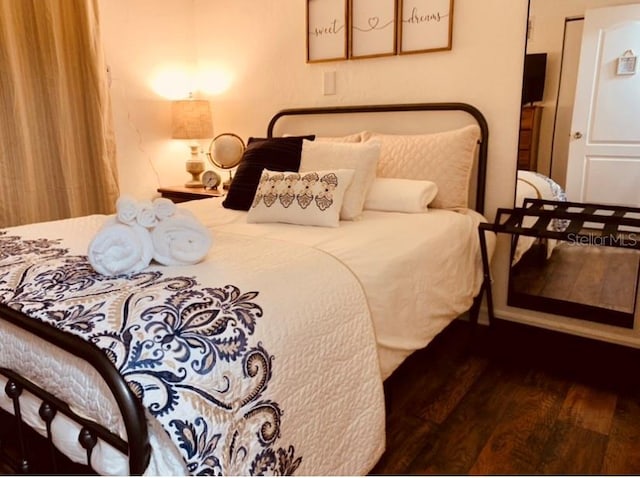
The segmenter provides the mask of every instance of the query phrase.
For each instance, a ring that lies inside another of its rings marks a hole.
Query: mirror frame
[[[532,310],[561,316],[633,329],[635,316],[637,312],[638,288],[640,281],[637,274],[634,288],[633,309],[630,313],[620,311],[610,308],[600,307],[578,302],[518,292],[513,289],[513,266],[510,259],[507,281],[507,306],[528,310]],[[579,20],[584,20],[586,9],[619,5],[620,3],[613,0],[607,1],[603,0],[602,4],[590,6],[586,4],[580,15],[565,15],[564,20],[564,30],[558,68],[553,74],[557,74],[557,82],[554,77],[555,88],[550,97],[545,95],[548,102],[552,96],[555,103],[546,107],[553,108],[553,123],[551,133],[548,167],[549,171],[543,174],[552,179],[554,160],[554,148],[556,124],[559,106],[559,100],[562,84],[563,68],[565,64],[564,54],[567,30],[567,23]],[[534,27],[535,12],[532,12],[533,3],[540,0],[527,0],[527,13],[526,38],[523,57],[523,65],[530,46],[531,32]],[[526,106],[523,102],[524,92],[524,87],[519,98],[521,107]],[[511,241],[511,253],[509,257],[512,258],[515,248],[515,241]],[[516,183],[513,188],[517,188],[519,166],[516,166]],[[514,196],[514,207],[518,207],[518,197],[517,192]],[[545,81],[547,89],[549,78],[549,65],[547,65],[547,77]],[[520,138],[516,155],[516,162],[520,149]],[[547,0],[554,3],[558,0]],[[636,2],[626,2],[631,4]]]
[[[243,154],[246,147],[244,142],[241,137],[233,133],[221,133],[212,139],[207,154],[209,161],[215,166],[221,169],[225,170],[232,169],[237,166],[240,162]],[[217,161],[213,153],[217,141],[218,141],[222,138],[226,138],[228,137],[232,138],[238,142],[240,146],[240,152],[237,157],[231,165],[226,165],[221,163]]]
[[[233,133],[221,133],[212,139],[207,154],[208,159],[211,164],[223,170],[229,171],[229,177],[222,185],[224,190],[229,190],[233,177],[231,170],[237,166],[241,162],[246,146],[241,137]],[[240,147],[240,152],[234,160],[232,164],[224,164],[216,160],[214,153],[214,150],[216,145],[216,141],[220,141],[221,138],[226,138],[229,137],[237,141]]]

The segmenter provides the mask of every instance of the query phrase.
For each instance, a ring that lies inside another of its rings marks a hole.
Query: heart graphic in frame
[[[371,30],[375,30],[379,24],[380,20],[379,17],[376,16],[368,18],[368,24]]]

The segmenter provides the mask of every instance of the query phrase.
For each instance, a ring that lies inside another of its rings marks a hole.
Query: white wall
[[[492,218],[497,206],[512,206],[514,193],[520,95],[527,7],[527,0],[455,0],[452,51],[315,64],[305,63],[305,2],[298,0],[101,0],[103,35],[107,59],[113,74],[112,92],[122,192],[139,197],[152,197],[157,187],[179,184],[185,180],[184,163],[188,150],[178,141],[170,139],[170,108],[167,94],[154,91],[154,85],[163,71],[197,71],[209,80],[195,93],[212,100],[214,133],[233,132],[243,137],[264,135],[269,118],[281,108],[299,106],[425,101],[459,101],[471,103],[485,113],[490,129],[487,206],[487,216]],[[498,307],[505,302],[508,241],[502,236],[495,260],[495,299]],[[322,95],[322,80],[324,71],[336,71],[337,95]],[[217,91],[204,91],[214,86]]]
[[[188,146],[177,140],[171,140],[171,108],[169,99],[181,99],[188,95],[189,88],[179,78],[174,81],[175,91],[165,92],[168,85],[156,84],[170,72],[192,72],[196,63],[196,41],[193,33],[194,13],[192,0],[100,0],[101,30],[107,64],[110,69],[111,81],[111,97],[115,128],[121,193],[128,193],[141,199],[153,197],[158,186],[178,184],[187,180],[188,176],[184,169],[184,163],[189,155]]]
[[[526,0],[456,0],[454,15],[452,51],[316,64],[305,63],[305,2],[296,0],[101,0],[102,33],[113,82],[111,89],[118,144],[121,190],[141,197],[151,197],[158,186],[180,184],[186,177],[183,162],[189,151],[181,142],[170,139],[170,104],[168,94],[154,91],[154,86],[163,72],[171,71],[204,74],[209,80],[207,87],[213,86],[212,76],[216,74],[230,82],[228,89],[215,94],[200,88],[195,94],[212,100],[215,133],[231,131],[245,138],[251,135],[264,135],[269,116],[283,107],[318,105],[424,101],[464,101],[476,105],[487,117],[491,129],[489,183],[488,211],[511,201],[512,192],[500,189],[515,173],[499,165],[513,163],[517,132],[517,121],[526,6]],[[322,75],[327,70],[336,71],[337,95],[322,95]],[[177,88],[176,96],[186,96],[189,87]]]

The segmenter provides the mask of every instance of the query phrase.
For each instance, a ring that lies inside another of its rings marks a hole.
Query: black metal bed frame
[[[483,114],[475,107],[467,103],[451,102],[444,102],[440,103],[417,103],[350,106],[328,107],[296,108],[282,110],[273,116],[268,125],[267,136],[272,137],[277,121],[286,116],[302,116],[332,114],[377,113],[411,112],[422,111],[459,111],[466,112],[474,118],[481,130],[481,138],[479,142],[478,160],[477,167],[475,210],[483,214],[484,208],[487,167],[488,140],[489,136],[488,124]]]
[[[0,374],[6,377],[7,381],[4,392],[13,402],[13,415],[17,418],[18,461],[14,466],[15,472],[28,474],[33,470],[28,451],[25,425],[22,421],[20,397],[25,389],[43,401],[39,411],[47,431],[46,439],[51,457],[51,472],[60,473],[56,466],[56,455],[60,453],[54,447],[51,434],[51,422],[57,413],[66,415],[81,427],[78,440],[87,453],[87,463],[90,468],[92,452],[99,438],[128,456],[130,475],[143,474],[149,463],[151,451],[144,409],[140,402],[105,354],[94,345],[45,323],[31,319],[4,304],[0,304],[0,318],[32,334],[89,363],[104,380],[114,397],[125,424],[127,441],[112,433],[99,424],[83,418],[74,413],[71,407],[27,379],[8,369],[0,368]],[[385,113],[415,111],[462,111],[471,115],[480,127],[481,135],[478,151],[475,210],[483,214],[484,208],[488,139],[488,125],[480,110],[466,103],[412,103],[402,104],[325,107],[286,109],[275,114],[268,123],[267,136],[272,137],[276,122],[282,117],[293,116],[356,113]],[[477,321],[482,290],[471,309],[471,318]]]
[[[52,459],[51,464],[53,473],[58,473],[51,432],[51,422],[57,413],[62,413],[82,427],[78,439],[81,445],[87,452],[87,465],[90,466],[92,453],[99,437],[129,457],[129,472],[133,475],[143,474],[149,462],[150,450],[144,409],[127,384],[107,357],[98,347],[75,336],[64,332],[46,323],[31,319],[4,304],[0,304],[0,318],[24,330],[91,364],[108,386],[117,404],[122,416],[128,438],[128,442],[100,425],[77,415],[69,406],[35,384],[11,370],[0,368],[0,373],[8,379],[4,391],[13,403],[13,415],[18,418],[17,436],[21,455],[16,471],[28,475],[32,470],[23,429],[21,408],[19,398],[25,389],[43,401],[38,412],[45,424],[47,432],[47,439]]]

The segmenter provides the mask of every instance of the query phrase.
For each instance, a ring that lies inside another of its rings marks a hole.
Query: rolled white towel
[[[172,216],[176,213],[177,207],[175,203],[169,199],[161,197],[154,199],[152,203],[156,218],[161,221],[168,218]]]
[[[100,274],[111,276],[134,273],[141,271],[149,265],[153,256],[153,246],[150,234],[147,229],[136,224],[127,225],[111,220],[99,231],[89,244],[88,253],[88,259],[93,268]]]
[[[178,216],[185,216],[190,217],[195,220],[198,221],[194,213],[191,211],[187,209],[181,208],[177,208],[175,214],[173,215]]]
[[[165,265],[186,265],[198,263],[206,256],[212,244],[211,232],[190,215],[184,214],[177,214],[169,218],[159,222],[157,226],[150,232],[154,250],[154,259],[158,262]]]
[[[139,208],[138,202],[132,197],[127,195],[122,195],[117,199],[116,204],[116,216],[119,222],[126,224],[131,225],[136,223],[138,214]]]
[[[151,228],[157,225],[158,221],[154,207],[151,201],[141,201],[139,205],[137,217],[137,223],[141,226],[147,228]]]
[[[395,178],[376,178],[369,190],[365,201],[364,209],[381,211],[415,213],[427,211],[429,205],[437,195],[438,191],[437,185],[433,181]]]

